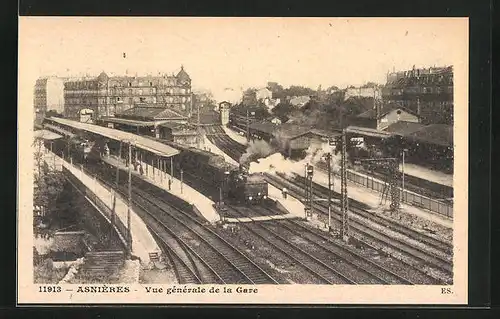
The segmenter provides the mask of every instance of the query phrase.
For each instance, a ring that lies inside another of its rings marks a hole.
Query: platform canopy
[[[159,156],[168,157],[173,156],[179,153],[178,150],[167,145],[145,137],[130,133],[118,130],[100,126],[66,119],[51,117],[50,120],[60,124],[68,126],[76,129],[81,130],[99,135],[113,140],[125,142],[130,142],[137,147],[155,154]]]
[[[63,137],[63,136],[53,132],[47,130],[41,129],[43,130],[38,130],[34,131],[34,138],[42,139],[47,140],[55,140]]]
[[[364,136],[367,136],[379,138],[389,138],[395,135],[392,133],[364,127],[354,126],[350,126],[346,128],[346,133],[356,134]]]
[[[112,117],[106,117],[101,119],[105,122],[113,123],[130,125],[132,126],[147,127],[151,126],[151,127],[155,126],[155,121],[146,121],[129,119]]]
[[[43,127],[52,131],[54,131],[64,136],[70,137],[71,138],[75,137],[75,133],[74,135],[73,133],[58,127],[50,124],[44,124]]]

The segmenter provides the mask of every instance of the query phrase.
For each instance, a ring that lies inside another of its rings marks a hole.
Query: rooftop
[[[385,103],[380,106],[379,112],[379,118],[384,116],[394,110],[399,109],[411,114],[416,115],[414,112],[408,109],[403,107],[396,103]],[[377,112],[375,108],[373,108],[360,114],[356,117],[371,119],[376,119],[377,117]]]
[[[122,112],[115,114],[116,117],[124,118],[128,118],[140,120],[147,120],[151,121],[158,120],[186,120],[186,117],[172,110],[165,107],[159,107],[153,104],[153,105],[138,106],[130,108]]]
[[[122,131],[96,125],[70,120],[52,117],[49,119],[60,124],[69,126],[76,129],[94,133],[101,136],[115,140],[122,141],[131,141],[133,145],[135,145],[140,148],[160,156],[170,157],[179,153],[179,151],[169,146],[145,137]]]
[[[48,130],[45,130],[41,129],[43,130],[38,130],[34,131],[34,138],[42,139],[47,140],[53,140],[58,139],[63,137],[64,136],[55,133]]]
[[[366,136],[382,138],[388,138],[394,136],[391,133],[369,128],[354,126],[350,126],[346,128],[346,133],[352,133],[361,135]]]
[[[407,137],[416,141],[443,146],[449,147],[453,147],[453,126],[444,124],[432,124],[424,127],[412,133],[407,135]]]
[[[103,117],[102,120],[106,122],[116,123],[121,124],[125,124],[135,126],[145,127],[148,126],[154,126],[156,122],[152,121],[145,121],[129,119],[124,118],[108,117]]]
[[[420,123],[403,121],[399,121],[399,122],[394,123],[389,126],[385,129],[385,131],[400,135],[407,135],[412,133],[425,127],[425,125]]]

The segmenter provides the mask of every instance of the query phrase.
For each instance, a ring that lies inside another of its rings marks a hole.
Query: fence
[[[71,171],[65,167],[63,167],[63,172],[66,176],[69,182],[83,195],[89,198],[100,212],[101,212],[110,223],[114,224],[115,230],[120,238],[124,245],[128,248],[128,243],[126,239],[128,232],[126,227],[120,219],[116,216],[116,212],[111,208],[96,194],[90,189],[83,184],[77,177],[73,175]],[[103,187],[111,193],[110,189],[106,184],[101,184]],[[115,200],[118,200],[118,196],[115,192]],[[91,176],[88,172],[83,172],[87,174]]]
[[[447,204],[412,192],[404,191],[400,190],[400,197],[402,201],[415,206],[423,208],[428,210],[445,216],[453,219],[453,207]],[[354,183],[379,192],[383,192],[386,183],[377,180],[372,177],[347,170],[347,179]]]

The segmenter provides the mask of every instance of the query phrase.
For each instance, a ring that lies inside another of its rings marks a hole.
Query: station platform
[[[239,143],[243,145],[246,145],[247,143],[246,137],[238,134],[237,132],[229,128],[224,125],[222,125],[222,127],[224,131],[230,138]]]
[[[212,223],[219,221],[220,217],[214,207],[214,202],[207,197],[197,191],[184,183],[181,185],[180,179],[173,178],[168,174],[155,167],[154,170],[152,166],[144,162],[139,161],[143,168],[144,175],[141,175],[139,172],[132,170],[132,174],[146,181],[151,184],[156,186],[187,202],[195,207],[205,219]],[[113,156],[102,158],[105,162],[115,167],[118,167],[123,170],[128,170],[124,162]],[[170,178],[172,182],[169,190],[168,182]]]
[[[284,214],[282,215],[261,216],[252,217],[230,218],[224,218],[225,223],[244,223],[253,222],[264,221],[275,220],[290,219],[294,219],[299,217],[293,214]]]
[[[433,182],[439,184],[451,187],[453,187],[453,174],[445,174],[445,173],[433,170],[417,165],[409,163],[405,163],[404,168],[405,175],[409,175],[413,176]],[[402,164],[400,164],[400,170],[402,170]]]
[[[206,136],[205,134],[203,137],[205,150],[206,149],[215,154],[220,155],[224,157],[225,161],[231,164],[238,166],[240,164],[237,162],[221,150],[215,145],[212,143],[210,141]]]
[[[86,187],[91,192],[96,195],[102,203],[104,203],[109,210],[114,212],[123,225],[127,225],[127,212],[128,208],[126,202],[119,196],[109,190],[94,178],[88,175],[79,168],[76,167],[52,153],[47,158],[47,164],[59,167],[64,167]],[[159,253],[161,250],[142,219],[131,209],[130,219],[132,242],[132,255],[136,256],[140,259],[142,264],[146,265],[150,263],[149,253]],[[110,222],[109,216],[103,215],[106,219]],[[127,234],[121,234],[122,238]]]
[[[348,196],[353,199],[364,203],[370,206],[374,210],[380,209],[383,206],[389,206],[389,201],[385,204],[380,205],[380,193],[368,189],[357,185],[351,182],[348,182]],[[424,219],[429,220],[448,228],[453,228],[453,220],[439,215],[407,204],[401,203],[401,212],[414,215]],[[328,175],[316,169],[313,177],[313,181],[328,188]],[[340,193],[341,191],[340,179],[335,176],[333,190]],[[303,172],[294,172],[302,176]]]

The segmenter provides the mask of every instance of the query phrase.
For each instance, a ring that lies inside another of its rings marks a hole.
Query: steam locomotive
[[[233,165],[225,161],[224,157],[207,151],[171,142],[169,142],[170,145],[180,150],[179,154],[175,156],[174,160],[177,165],[177,169],[182,169],[197,177],[207,184],[212,185],[216,188],[219,188],[224,198],[232,202],[251,204],[258,203],[267,198],[268,194],[268,185],[264,178],[261,174],[249,174],[246,167]]]

